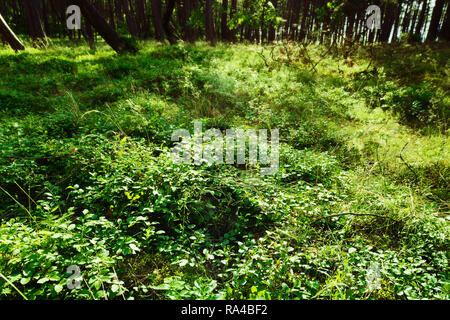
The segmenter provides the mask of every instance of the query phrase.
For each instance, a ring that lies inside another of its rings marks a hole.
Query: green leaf
[[[58,284],[54,286],[54,291],[55,289],[56,293],[58,293],[62,291],[63,287],[63,286]]]

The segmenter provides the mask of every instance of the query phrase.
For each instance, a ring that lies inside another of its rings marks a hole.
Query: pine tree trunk
[[[162,19],[162,5],[160,0],[151,0],[152,8],[152,14],[153,22],[155,30],[155,36],[158,41],[164,41],[165,36],[164,35],[164,31]]]
[[[386,4],[385,9],[383,22],[381,28],[380,38],[380,42],[388,42],[392,29],[395,19],[395,15],[396,7],[395,3],[390,2]]]
[[[292,8],[292,12],[290,24],[290,39],[294,41],[295,40],[298,29],[298,25],[300,16],[300,9],[301,9],[300,5],[300,1],[296,0],[297,1],[294,1]]]
[[[439,24],[443,9],[445,0],[436,0],[435,6],[433,10],[430,24],[426,40],[428,42],[435,41],[438,35],[439,29]]]
[[[17,51],[21,50],[25,50],[25,48],[21,42],[10,28],[0,13],[0,34],[1,38],[5,41],[11,46],[13,50]]]
[[[206,36],[206,40],[212,44],[214,45],[215,43],[215,34],[213,18],[212,0],[206,0],[205,5],[205,18]]]
[[[425,20],[427,8],[427,0],[423,0],[418,22],[417,23],[414,34],[421,37],[421,31],[423,27]]]
[[[450,41],[450,3],[447,7],[445,18],[441,29],[439,35],[439,39],[442,40]]]
[[[308,14],[309,4],[309,0],[304,0],[303,9],[302,19],[301,21],[300,28],[299,41],[303,41],[305,39],[306,35],[306,18]]]
[[[228,17],[227,12],[228,14],[228,0],[222,0],[222,9],[223,11],[221,17],[221,33],[222,41],[226,41],[229,40],[229,36],[228,33],[229,33],[227,17]]]
[[[133,13],[130,9],[130,4],[128,0],[122,0],[122,4],[124,9],[126,19],[129,29],[131,35],[135,37],[138,35],[138,31],[136,21]]]
[[[176,40],[174,36],[174,31],[171,26],[170,24],[172,15],[175,5],[175,0],[168,0],[166,6],[166,10],[164,14],[163,21],[163,25],[164,31],[166,34],[167,38],[171,44],[175,44]]]
[[[28,27],[30,36],[33,41],[40,40],[45,38],[45,34],[44,32],[40,15],[40,4],[39,0],[23,0],[24,5],[27,13]]]
[[[399,1],[398,6],[397,4],[396,16],[394,25],[393,30],[392,42],[397,42],[398,38],[398,34],[400,29],[400,16],[402,9],[402,1]]]
[[[117,53],[136,52],[137,50],[136,48],[130,45],[115,32],[102,17],[95,7],[87,0],[71,0],[72,4],[78,5],[80,8],[83,16],[102,37]]]
[[[108,6],[110,18],[110,22],[111,26],[113,29],[114,30],[116,29],[115,20],[114,9],[114,5],[112,0],[108,0]]]
[[[409,32],[411,34],[413,34],[415,29],[418,13],[419,8],[418,10],[417,7],[415,11],[414,9],[414,13],[413,16],[411,20],[411,24]]]
[[[193,31],[189,24],[189,20],[191,13],[191,5],[190,0],[181,0],[180,6],[181,23],[183,30],[183,37],[190,42],[194,42]]]

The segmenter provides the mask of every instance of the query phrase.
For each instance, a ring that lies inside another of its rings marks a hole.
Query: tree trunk
[[[309,2],[309,0],[304,0],[303,8],[303,12],[302,17],[300,28],[299,41],[303,41],[305,39],[306,35],[306,18],[308,14]]]
[[[94,6],[87,0],[71,0],[72,4],[78,5],[80,8],[84,18],[87,20],[102,37],[117,53],[136,52],[137,50],[136,48],[129,44],[116,33],[108,24],[102,17]]]
[[[415,35],[420,36],[421,36],[421,31],[423,27],[425,20],[427,8],[427,0],[423,0],[418,22],[415,29]]]
[[[151,0],[152,8],[152,14],[153,22],[155,30],[155,36],[158,41],[164,41],[165,36],[164,35],[164,31],[162,19],[162,4],[160,0]]]
[[[130,4],[128,0],[122,0],[122,4],[124,9],[126,19],[129,29],[131,35],[135,37],[138,35],[138,30],[135,18],[133,13],[130,9]]]
[[[229,39],[229,34],[228,36],[229,31],[228,26],[228,18],[227,20],[228,14],[227,16],[228,10],[228,0],[222,0],[222,7],[221,24],[221,33],[222,41],[228,41]]]
[[[189,19],[191,14],[191,5],[190,0],[181,0],[180,15],[181,15],[180,20],[181,18],[181,25],[183,29],[183,37],[190,42],[194,42],[194,38],[193,31],[189,23]]]
[[[237,12],[237,0],[232,0],[231,4],[230,15],[230,19],[233,19],[234,16]],[[230,41],[236,42],[236,31],[237,33],[236,27],[229,31],[231,32],[229,33],[230,37]]]
[[[290,39],[294,41],[295,41],[296,35],[298,30],[298,26],[300,15],[300,9],[301,9],[300,5],[300,1],[296,0],[298,1],[294,1],[292,8],[292,13],[290,22],[289,27],[290,25]]]
[[[445,19],[439,34],[439,39],[450,41],[450,3],[447,7]]]
[[[412,2],[411,2],[409,3],[408,3],[406,8],[405,10],[405,14],[402,23],[402,33],[407,33],[409,28],[411,12],[410,13],[412,6]]]
[[[414,11],[414,12],[413,16],[411,20],[411,24],[409,32],[409,34],[414,34],[414,32],[416,24],[418,13],[419,9],[417,7]]]
[[[45,34],[44,32],[40,15],[40,4],[39,0],[23,0],[24,5],[27,13],[28,27],[30,37],[33,41],[40,40],[45,38]]]
[[[396,4],[390,2],[386,4],[385,9],[383,22],[381,28],[380,38],[380,42],[388,42],[392,29],[395,19]]]
[[[13,50],[17,51],[21,50],[25,50],[25,48],[21,42],[10,28],[0,13],[0,34],[1,38],[5,40],[12,48]]]
[[[427,36],[426,41],[429,42],[436,40],[439,30],[439,24],[442,13],[445,0],[436,0],[435,6],[433,10],[430,24]]]
[[[114,5],[112,0],[108,0],[108,6],[109,12],[110,18],[109,16],[111,26],[114,31],[116,29],[115,20],[114,9]]]
[[[206,40],[209,42],[213,45],[215,44],[215,34],[213,18],[212,0],[206,0],[205,7],[205,18],[206,36]]]
[[[81,31],[87,42],[91,50],[94,50],[95,48],[94,37],[94,33],[92,29],[92,26],[86,21],[84,21],[84,30],[82,29]]]
[[[398,34],[400,29],[400,17],[402,9],[402,1],[399,1],[398,5],[397,5],[395,22],[394,23],[393,31],[392,42],[397,42],[398,38]]]
[[[272,25],[269,29],[268,40],[269,42],[273,42],[275,40],[276,36],[276,31],[274,27]],[[278,1],[276,0],[272,0],[271,2],[276,10],[278,7]]]
[[[166,6],[166,10],[163,19],[163,27],[166,34],[167,38],[171,44],[175,44],[176,40],[174,36],[174,31],[170,24],[172,15],[175,5],[175,0],[168,0]]]
[[[142,37],[146,36],[148,31],[149,27],[147,23],[145,8],[146,8],[146,1],[144,0],[138,0],[136,5],[137,15],[138,21],[137,22],[139,35]]]

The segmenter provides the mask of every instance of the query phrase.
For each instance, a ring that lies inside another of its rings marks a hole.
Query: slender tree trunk
[[[304,0],[303,3],[303,11],[302,18],[300,26],[299,41],[303,41],[305,39],[306,35],[306,19],[308,14],[309,4],[309,0]]]
[[[108,5],[110,20],[111,27],[112,27],[114,31],[116,28],[115,22],[115,18],[114,11],[115,13],[113,0],[108,0]]]
[[[72,3],[79,6],[84,17],[102,37],[117,53],[135,52],[138,50],[129,44],[121,38],[119,36],[108,24],[102,17],[95,7],[87,0],[71,0]]]
[[[191,5],[190,0],[181,0],[180,3],[180,15],[181,25],[183,29],[183,37],[190,42],[194,42],[193,31],[189,24],[189,20],[191,13]]]
[[[414,12],[413,16],[411,20],[411,24],[409,32],[410,34],[414,34],[414,32],[416,24],[418,13],[419,9],[417,7],[414,11]]]
[[[206,36],[206,40],[211,43],[210,44],[214,45],[216,40],[215,33],[213,17],[212,0],[206,0],[205,5],[205,18]]]
[[[222,0],[222,6],[221,25],[221,35],[222,41],[228,41],[229,39],[229,34],[228,36],[229,31],[228,26],[228,18],[227,20],[228,14],[228,0]]]
[[[441,18],[445,0],[436,0],[435,6],[433,10],[430,24],[427,36],[426,41],[429,42],[436,40],[439,30],[439,23]]]
[[[126,19],[129,29],[131,35],[135,37],[138,35],[138,30],[134,14],[133,13],[130,9],[130,4],[128,0],[122,0],[122,5],[124,9]]]
[[[299,20],[300,16],[300,11],[301,7],[300,5],[300,1],[297,0],[293,2],[292,13],[290,27],[290,38],[291,40],[295,40],[298,29]]]
[[[152,6],[152,14],[153,22],[155,30],[155,36],[158,41],[164,41],[164,29],[162,19],[162,5],[160,0],[151,0]]]
[[[146,8],[146,1],[144,0],[138,0],[136,5],[137,15],[137,22],[139,35],[142,37],[146,35],[149,29],[147,24],[145,8]]]
[[[21,42],[10,28],[0,13],[0,34],[1,38],[5,41],[11,46],[13,50],[17,51],[21,50],[25,50],[25,48]]]
[[[44,32],[40,15],[40,4],[39,0],[23,0],[24,5],[27,13],[28,26],[30,38],[34,41],[46,38]]]
[[[450,3],[447,7],[445,18],[441,29],[439,35],[439,39],[450,41]]]
[[[393,29],[393,33],[392,42],[397,42],[398,38],[398,34],[400,30],[400,17],[402,10],[402,1],[399,1],[398,6],[397,4],[396,16],[394,25]]]
[[[84,27],[81,31],[87,42],[91,50],[94,50],[95,48],[94,37],[94,33],[92,29],[92,26],[86,21],[84,21]]]
[[[237,12],[237,0],[232,0],[231,5],[230,15],[230,19],[233,19],[234,16]],[[236,28],[234,28],[229,32],[230,40],[231,41],[235,42],[236,40],[236,32],[237,32]]]
[[[381,26],[380,41],[381,42],[388,42],[392,29],[395,19],[395,15],[396,7],[395,3],[388,2],[390,3],[386,3],[383,22]]]
[[[170,24],[172,15],[175,5],[175,0],[168,0],[166,4],[166,10],[164,14],[163,21],[163,27],[166,34],[167,38],[171,44],[175,44],[176,40],[174,36],[174,31]]]
[[[423,0],[418,22],[417,23],[414,34],[421,37],[421,31],[423,27],[425,20],[427,8],[427,0]]]
[[[412,3],[411,1],[410,3],[408,3],[406,8],[405,11],[404,17],[402,23],[402,33],[407,33],[408,31],[409,26],[410,22],[410,19]]]
[[[268,40],[270,42],[274,41],[276,37],[276,31],[274,27],[272,25],[269,29]],[[278,0],[272,0],[271,2],[276,10],[277,10],[278,6]]]

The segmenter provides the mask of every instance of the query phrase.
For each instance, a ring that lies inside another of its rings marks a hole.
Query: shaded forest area
[[[42,39],[46,36],[72,39],[83,36],[90,42],[98,31],[86,14],[93,11],[92,4],[112,29],[120,33],[144,39],[169,40],[172,44],[177,40],[194,42],[203,39],[213,43],[217,40],[233,42],[247,41],[261,43],[284,39],[335,44],[354,42],[363,44],[397,42],[402,36],[413,42],[449,40],[450,35],[449,0],[379,0],[375,1],[359,0],[274,0],[270,1],[250,0],[224,0],[220,1],[208,0],[169,0],[165,1],[151,0],[94,0],[90,1],[50,0],[5,0],[0,3],[0,12],[15,32],[21,34],[27,34],[34,40]],[[89,7],[84,13],[88,19],[83,19],[82,30],[77,32],[66,28],[66,9],[72,4],[79,5],[82,9]],[[366,25],[368,15],[365,10],[371,5],[378,5],[381,9],[382,28],[369,31]]]

